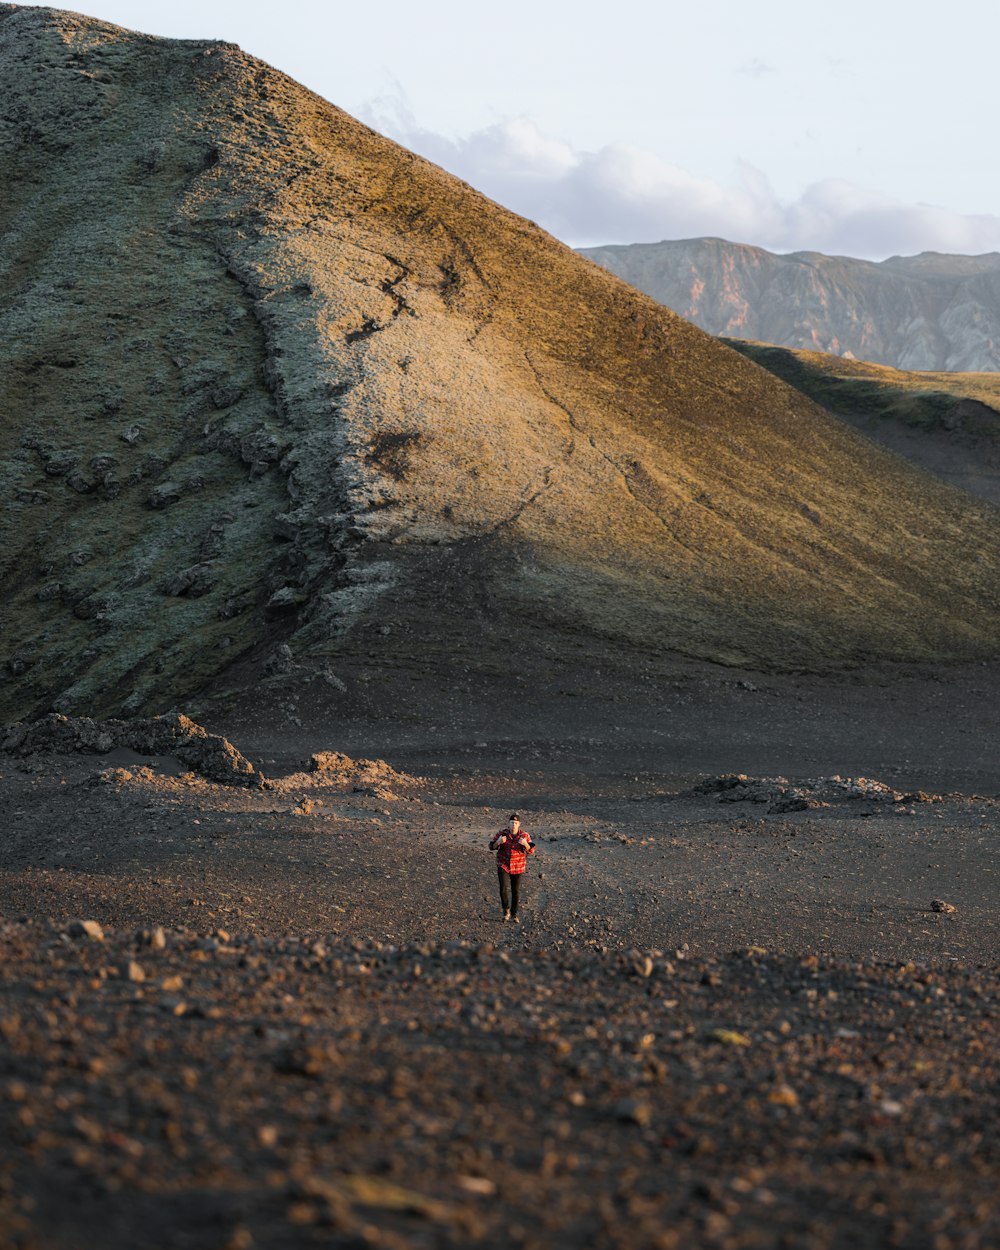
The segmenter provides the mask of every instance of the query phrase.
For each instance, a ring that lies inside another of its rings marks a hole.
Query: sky
[[[435,162],[575,247],[713,235],[778,251],[811,250],[876,259],[925,251],[972,253],[1000,250],[1000,177],[996,174],[995,62],[1000,36],[1000,7],[991,0],[951,0],[947,7],[925,0],[755,0],[620,0],[506,0],[502,6],[466,0],[267,0],[94,0],[77,11],[149,33],[173,37],[226,39],[276,66],[340,107]]]

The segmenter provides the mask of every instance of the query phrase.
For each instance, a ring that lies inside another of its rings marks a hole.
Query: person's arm
[[[526,854],[535,854],[535,846],[529,834],[522,830],[518,840],[519,844]]]
[[[491,851],[499,849],[507,840],[507,834],[505,830],[500,830],[494,835],[489,844],[489,848]]]

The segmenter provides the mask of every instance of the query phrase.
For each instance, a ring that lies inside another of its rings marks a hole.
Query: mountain
[[[876,262],[804,252],[778,256],[760,248],[706,238],[584,249],[581,253],[713,334],[862,359],[904,370],[965,371],[1000,371],[1000,253],[966,256],[931,253]]]
[[[734,339],[728,344],[784,380],[863,433],[952,485],[1000,505],[1000,374],[909,372],[841,357]]]
[[[415,699],[467,698],[476,676],[509,676],[526,699],[564,672],[579,684],[605,664],[640,672],[667,653],[776,668],[832,666],[871,658],[942,659],[992,655],[1000,651],[1000,536],[993,511],[925,477],[855,433],[782,381],[444,172],[393,144],[232,44],[160,40],[62,11],[0,4],[0,61],[7,100],[0,128],[1,471],[4,495],[2,713],[155,711],[240,688],[262,705],[285,672],[316,677],[331,709],[366,697],[397,713]]]

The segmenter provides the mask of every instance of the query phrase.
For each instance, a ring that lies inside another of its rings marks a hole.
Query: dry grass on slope
[[[613,637],[724,659],[782,664],[833,663],[866,655],[959,656],[994,646],[992,596],[979,568],[955,558],[970,538],[995,562],[997,540],[990,515],[912,472],[710,338],[443,173],[384,141],[278,75],[269,86],[269,107],[287,135],[308,135],[314,156],[276,196],[273,212],[284,223],[313,222],[294,246],[304,270],[326,272],[359,247],[385,256],[381,309],[368,315],[380,328],[362,339],[364,381],[341,406],[356,456],[388,439],[403,451],[394,467],[368,453],[362,480],[375,506],[358,510],[369,537],[399,546],[497,535],[532,553],[506,591]],[[343,366],[342,323],[317,345],[333,368]]]
[[[469,584],[481,603],[629,645],[774,666],[835,664],[867,656],[946,658],[995,653],[1000,643],[995,601],[1000,545],[992,514],[913,472],[826,415],[799,393],[427,162],[405,152],[234,46],[156,40],[58,11],[0,6],[0,62],[14,107],[0,142],[0,174],[13,191],[4,211],[0,293],[8,307],[0,364],[7,407],[0,454],[10,512],[5,541],[7,712],[154,710],[216,683],[236,655],[256,656],[287,637],[298,661],[360,655],[378,678],[429,610],[461,640]],[[501,662],[518,638],[486,634],[464,639],[464,658],[485,666]]]

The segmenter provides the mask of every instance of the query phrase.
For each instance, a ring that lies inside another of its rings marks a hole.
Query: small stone
[[[777,1086],[768,1093],[768,1102],[772,1104],[789,1108],[796,1108],[799,1104],[798,1096],[795,1090],[787,1084],[782,1084]]]
[[[162,950],[166,948],[167,943],[164,929],[160,926],[156,926],[153,930],[149,931],[146,942],[152,950]]]
[[[496,1183],[489,1178],[469,1175],[464,1175],[457,1178],[458,1185],[468,1193],[488,1197],[495,1195],[497,1191]]]
[[[147,498],[147,505],[154,510],[161,510],[177,502],[183,494],[183,486],[177,482],[167,481],[157,485]]]
[[[294,655],[291,647],[285,642],[275,647],[264,661],[263,670],[265,676],[274,676],[287,675],[295,669]]]
[[[954,905],[941,899],[933,899],[931,902],[931,910],[934,912],[947,914],[954,913],[958,910]]]
[[[638,1099],[625,1098],[618,1101],[615,1106],[615,1116],[620,1122],[633,1124],[642,1127],[647,1127],[651,1123],[652,1114],[648,1103]]]
[[[70,937],[77,938],[88,938],[95,941],[104,941],[104,932],[102,926],[95,920],[75,920],[70,923],[67,930]]]
[[[273,1065],[278,1072],[317,1078],[336,1063],[337,1055],[331,1046],[313,1045],[287,1047],[274,1056]]]
[[[708,1040],[735,1047],[750,1047],[751,1039],[744,1034],[734,1030],[722,1028],[717,1028],[712,1030],[707,1034]]]
[[[136,961],[130,960],[123,966],[122,973],[123,978],[131,982],[138,983],[144,982],[146,978],[145,973],[141,965]]]
[[[301,1227],[317,1223],[320,1217],[320,1209],[316,1204],[305,1202],[294,1202],[287,1207],[286,1214],[286,1220],[294,1226]]]

